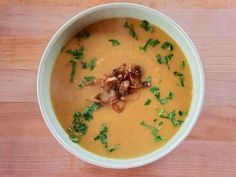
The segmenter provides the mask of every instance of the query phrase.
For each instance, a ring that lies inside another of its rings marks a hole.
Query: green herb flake
[[[153,122],[156,122],[157,120],[158,119],[153,119]]]
[[[74,58],[69,61],[72,63],[72,68],[70,76],[70,81],[73,82],[74,82],[75,78],[76,71],[77,65],[77,59]]]
[[[80,39],[88,39],[86,38],[90,37],[90,33],[87,31],[81,30],[83,31],[81,31],[75,36],[78,37]]]
[[[83,118],[87,121],[89,121],[93,119],[93,114],[99,107],[100,109],[100,104],[94,103],[88,107],[84,110],[82,114]]]
[[[93,140],[99,140],[104,146],[108,152],[112,152],[120,148],[120,145],[117,145],[113,147],[109,147],[108,142],[108,128],[105,123],[102,123],[99,134],[93,138],[95,139]]]
[[[174,55],[173,54],[169,54],[169,55],[162,57],[159,53],[156,57],[157,62],[160,64],[166,64],[169,70],[170,68],[169,63],[173,57]]]
[[[80,81],[79,85],[77,86],[81,89],[85,87],[83,86],[90,84],[96,80],[96,77],[92,76],[84,76],[84,80]]]
[[[150,76],[148,76],[145,81],[151,84],[152,82],[152,77]]]
[[[132,24],[130,24],[126,21],[124,25],[124,27],[128,29],[129,30],[129,34],[136,40],[138,39],[136,32],[135,32]]]
[[[140,47],[140,50],[145,51],[147,51],[148,46],[153,47],[157,46],[159,43],[160,42],[156,39],[149,39],[143,47]]]
[[[81,61],[81,65],[82,69],[87,69],[87,62],[85,62]]]
[[[90,70],[91,71],[95,68],[96,64],[96,58],[92,57],[94,58],[90,59],[90,60],[87,64],[87,66]]]
[[[116,46],[120,45],[120,42],[118,40],[114,39],[110,39],[107,41],[111,42],[112,46]]]
[[[140,25],[146,32],[153,33],[154,31],[154,30],[150,23],[146,20],[142,20]]]
[[[73,126],[73,130],[78,133],[80,134],[78,135],[85,135],[87,131],[87,127],[88,128],[86,124],[85,124],[83,119],[82,117],[82,113],[80,112],[75,112],[74,115],[74,119],[72,124]]]
[[[86,69],[89,68],[91,72],[95,67],[96,65],[96,58],[94,57],[92,58],[87,62],[85,62],[81,61],[81,65],[82,69]]]
[[[172,123],[174,127],[180,126],[184,121],[182,120],[177,120],[176,118],[176,114],[175,110],[169,113],[167,113],[163,110],[159,110],[159,113],[158,113],[161,118],[164,118],[169,119]]]
[[[78,86],[80,89],[84,88],[84,84],[83,81],[81,81]]]
[[[185,86],[184,81],[184,77],[183,73],[175,71],[174,74],[176,76],[179,78],[179,81],[182,87],[184,87]]]
[[[85,76],[84,78],[87,82],[91,82],[97,79],[95,78],[97,77],[91,76]]]
[[[169,92],[167,97],[166,98],[162,98],[161,100],[160,95],[160,89],[157,87],[155,86],[150,89],[150,90],[154,95],[160,104],[162,104],[162,105],[167,103],[174,98],[174,94],[171,92]]]
[[[178,114],[180,115],[178,116],[186,116],[187,114],[188,113],[180,110],[179,110]]]
[[[146,106],[150,105],[151,101],[151,99],[147,99],[144,105]]]
[[[79,141],[79,139],[75,134],[72,129],[73,128],[69,128],[67,129],[68,135],[70,139],[73,143],[78,143]]]
[[[107,147],[107,151],[109,152],[112,152],[120,148],[120,144],[117,144],[119,145],[115,145],[114,147]]]
[[[174,50],[173,49],[173,45],[169,42],[168,41],[164,42],[161,46],[162,49],[166,49],[170,51]]]
[[[159,124],[160,127],[164,122],[162,120]]]
[[[83,58],[84,53],[83,53],[84,51],[84,47],[82,46],[79,48],[74,50],[70,49],[69,49],[65,52],[74,56],[73,57],[76,59],[80,59],[79,60]]]
[[[183,60],[180,65],[180,69],[183,70],[184,70],[186,65],[184,60]]]
[[[159,131],[160,127],[157,128],[148,124],[147,124],[143,121],[139,124],[151,130],[151,133],[153,137],[155,142],[158,142],[164,140],[164,139],[160,134],[159,136]]]

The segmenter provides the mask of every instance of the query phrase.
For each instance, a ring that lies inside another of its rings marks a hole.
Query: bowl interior
[[[92,164],[99,166],[110,168],[128,168],[140,166],[150,163],[164,156],[176,147],[190,132],[200,113],[203,102],[204,92],[204,78],[202,66],[198,53],[193,43],[184,31],[174,22],[168,17],[153,9],[141,5],[125,3],[113,3],[111,4],[107,4],[94,7],[84,11],[75,16],[64,24],[55,34],[49,43],[42,57],[38,74],[37,89],[39,104],[44,119],[48,127],[54,136],[64,148],[76,156]],[[50,79],[52,68],[63,45],[64,45],[80,30],[84,27],[96,21],[114,17],[129,17],[143,20],[143,19],[147,20],[154,25],[159,27],[169,34],[178,44],[182,49],[186,56],[190,67],[193,81],[193,94],[192,101],[188,116],[182,126],[172,139],[171,139],[163,146],[155,151],[140,157],[129,159],[111,159],[99,156],[89,152],[76,144],[72,143],[58,121],[56,116],[53,110],[50,98]]]

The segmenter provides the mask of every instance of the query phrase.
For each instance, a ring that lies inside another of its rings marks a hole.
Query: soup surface
[[[90,25],[83,29],[83,31],[69,41],[62,49],[54,66],[51,77],[51,98],[54,110],[62,126],[68,134],[68,138],[82,146],[84,148],[96,154],[111,158],[128,158],[140,156],[155,150],[159,148],[172,138],[181,126],[186,116],[191,103],[192,93],[192,79],[190,70],[185,55],[178,45],[167,33],[145,21],[127,18],[114,18],[97,22]],[[83,80],[89,79],[102,78],[106,75],[110,74],[114,69],[119,67],[124,64],[139,65],[142,69],[142,82],[146,79],[151,83],[150,87],[141,88],[126,97],[125,106],[121,112],[114,111],[110,104],[99,105],[92,102],[90,98],[96,95],[101,89],[99,85],[93,84],[87,86]],[[89,116],[84,116],[86,110]]]

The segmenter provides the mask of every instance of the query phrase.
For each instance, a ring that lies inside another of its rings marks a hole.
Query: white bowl
[[[140,5],[127,3],[111,3],[94,7],[81,12],[66,22],[55,34],[50,41],[43,54],[39,68],[37,83],[37,92],[40,109],[46,123],[51,132],[57,140],[63,147],[76,156],[85,161],[92,164],[103,167],[119,169],[136,167],[145,165],[157,160],[166,155],[174,149],[187,137],[197,120],[201,111],[203,105],[205,86],[204,74],[199,55],[193,43],[186,33],[171,19],[154,9]],[[188,116],[184,123],[175,135],[162,147],[148,154],[136,158],[124,159],[112,159],[103,157],[92,153],[82,148],[78,144],[72,143],[67,134],[62,128],[55,114],[51,103],[49,90],[50,86],[50,78],[53,66],[62,47],[80,30],[84,27],[94,22],[104,19],[113,17],[129,17],[143,20],[144,19],[164,30],[166,32],[179,44],[186,56],[191,70],[193,82],[193,94],[191,106]]]

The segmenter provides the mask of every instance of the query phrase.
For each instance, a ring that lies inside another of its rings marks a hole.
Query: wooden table
[[[78,159],[65,150],[53,137],[47,128],[40,113],[36,96],[36,79],[38,66],[42,53],[51,37],[62,24],[71,17],[82,10],[95,5],[112,1],[104,0],[0,0],[0,7],[0,176],[22,176],[26,177],[33,176],[54,176],[107,177],[146,176],[150,177],[155,176],[182,176],[236,177],[236,0],[210,0],[206,1],[194,0],[172,0],[146,0],[128,1],[146,5],[159,10],[172,18],[183,27],[193,40],[199,51],[204,65],[206,80],[206,91],[205,104],[200,118],[190,135],[178,148],[162,159],[149,165],[135,169],[121,170],[114,170],[99,168],[88,164]]]

